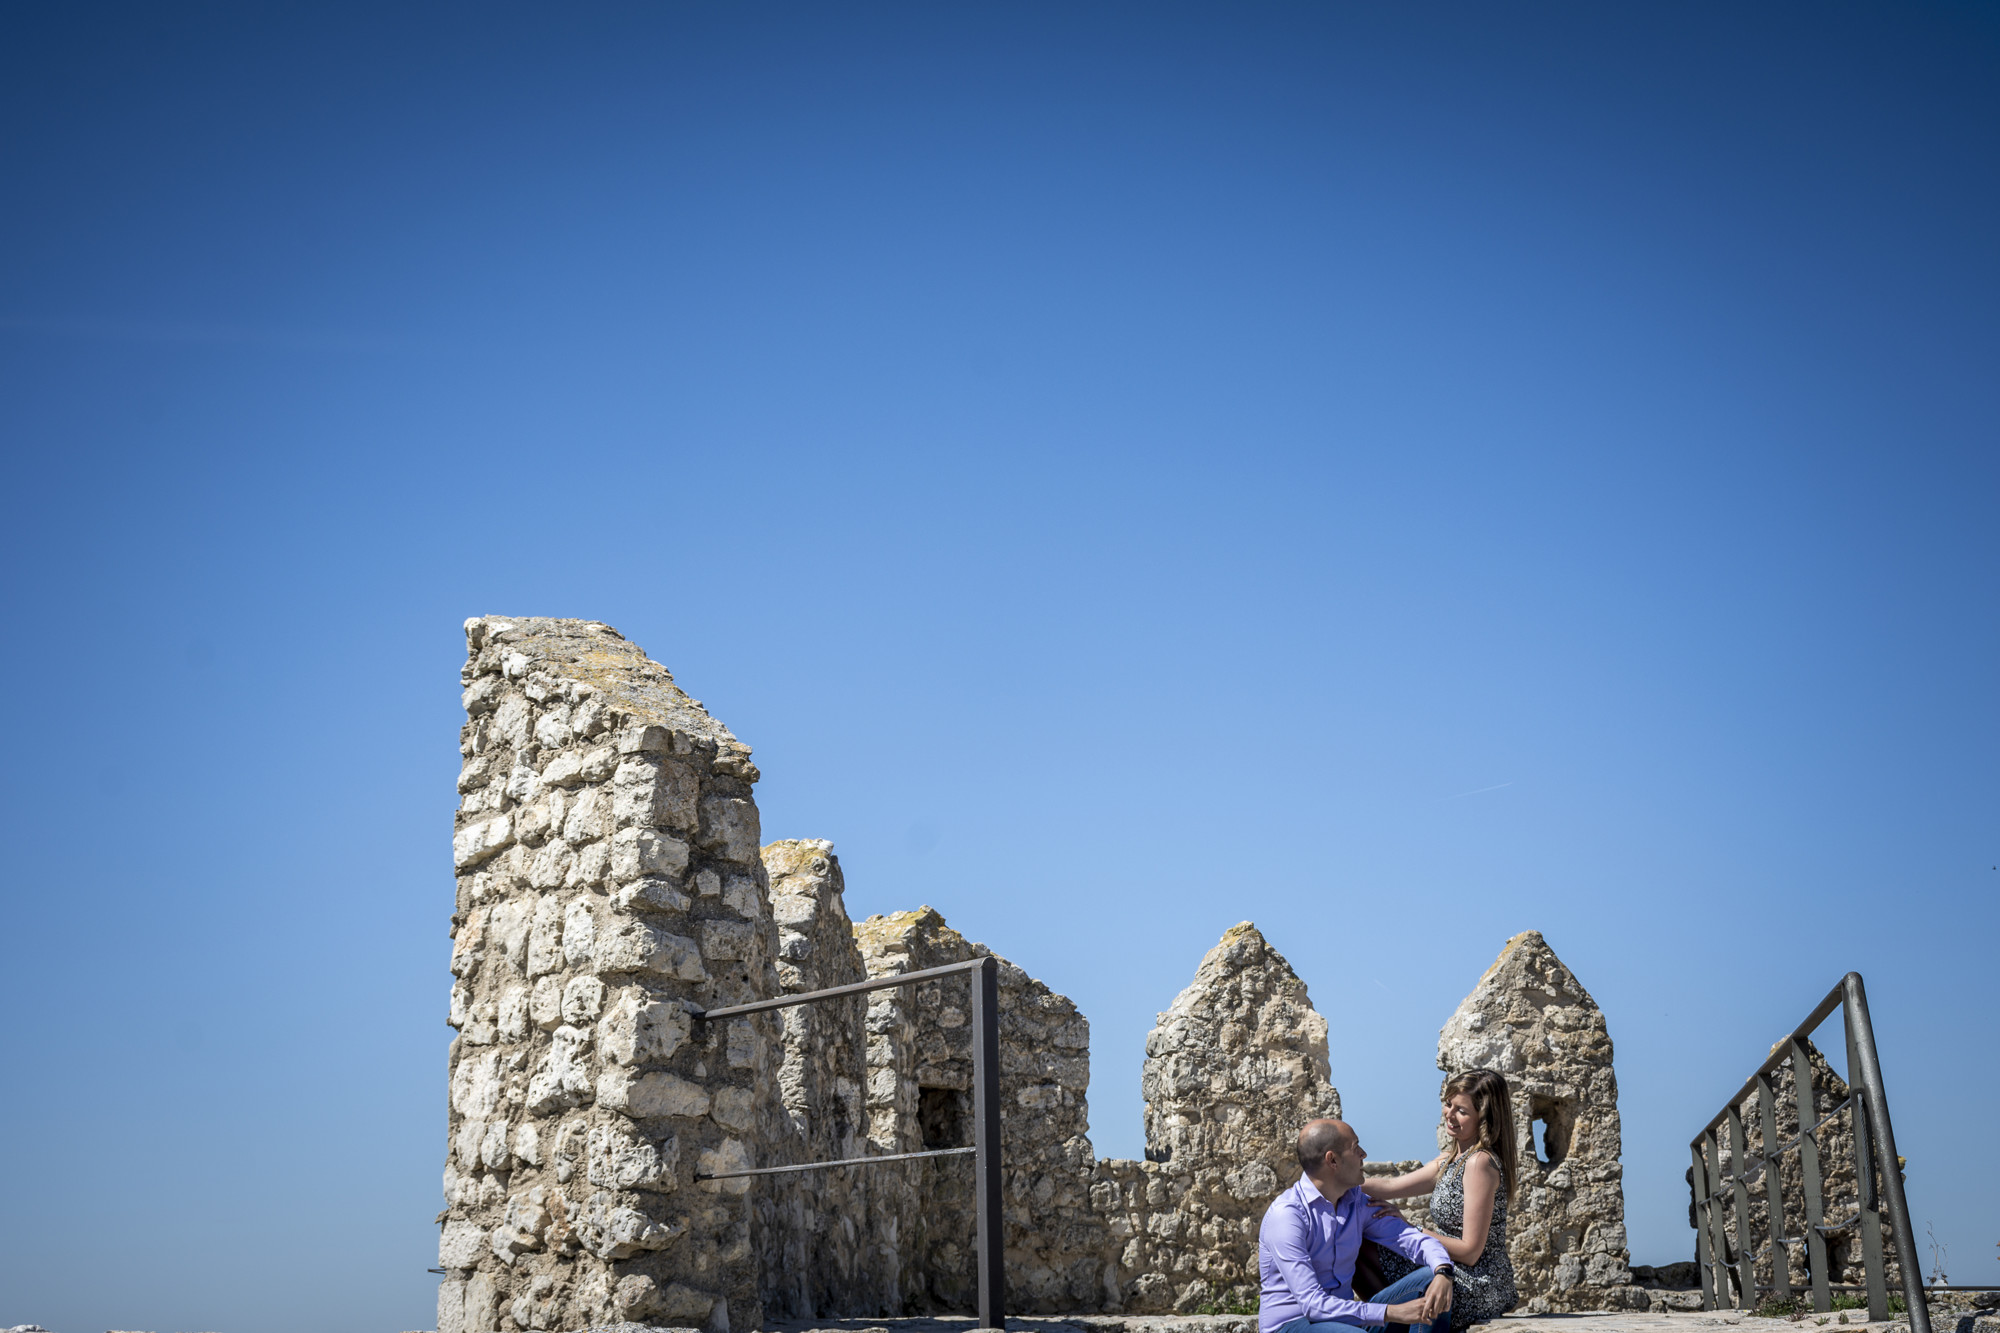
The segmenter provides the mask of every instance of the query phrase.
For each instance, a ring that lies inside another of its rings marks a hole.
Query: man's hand
[[[1433,1277],[1420,1304],[1423,1312],[1420,1322],[1431,1323],[1452,1307],[1453,1284],[1450,1276],[1440,1273]]]
[[[1386,1322],[1408,1326],[1427,1323],[1430,1319],[1423,1313],[1427,1298],[1413,1300],[1385,1306]]]

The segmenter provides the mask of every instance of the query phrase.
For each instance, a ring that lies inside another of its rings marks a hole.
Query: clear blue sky
[[[1962,6],[350,6],[11,6],[0,20],[0,415],[10,749],[0,794],[6,933],[0,1325],[318,1333],[428,1328],[444,1135],[445,994],[460,621],[483,612],[603,618],[646,647],[757,751],[766,835],[834,838],[857,915],[925,903],[1077,1000],[1094,1024],[1093,1138],[1101,1154],[1137,1154],[1142,1036],[1224,928],[1252,918],[1294,963],[1331,1021],[1334,1078],[1374,1154],[1401,1157],[1431,1142],[1436,1030],[1512,932],[1539,928],[1604,1006],[1617,1047],[1634,1261],[1686,1258],[1684,1144],[1778,1037],[1848,968],[1868,977],[1919,1230],[1934,1222],[1955,1280],[1997,1282],[1996,1049],[1996,573],[2000,573],[2000,19]]]

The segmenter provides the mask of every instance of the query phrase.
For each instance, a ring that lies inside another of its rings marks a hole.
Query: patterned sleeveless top
[[[1518,1301],[1514,1270],[1507,1249],[1507,1184],[1504,1167],[1488,1153],[1501,1176],[1484,1249],[1475,1264],[1456,1267],[1451,1321],[1454,1329],[1490,1320],[1513,1309]],[[1464,1192],[1463,1172],[1470,1153],[1449,1165],[1431,1195],[1429,1210],[1432,1229],[1448,1235],[1463,1236]]]

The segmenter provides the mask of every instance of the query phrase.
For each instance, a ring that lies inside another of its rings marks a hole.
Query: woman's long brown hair
[[[1493,1152],[1503,1166],[1505,1187],[1509,1203],[1513,1201],[1518,1180],[1516,1135],[1508,1089],[1503,1076],[1489,1069],[1472,1069],[1445,1080],[1440,1095],[1441,1103],[1456,1095],[1466,1095],[1473,1105],[1478,1132],[1472,1151],[1484,1150]],[[1453,1156],[1444,1163],[1447,1169],[1459,1154],[1454,1142]]]

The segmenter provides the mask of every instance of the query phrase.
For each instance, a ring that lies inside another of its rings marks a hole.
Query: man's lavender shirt
[[[1385,1324],[1387,1306],[1355,1299],[1351,1283],[1363,1238],[1394,1248],[1416,1263],[1433,1267],[1450,1262],[1443,1245],[1396,1216],[1374,1216],[1375,1205],[1358,1186],[1329,1202],[1308,1177],[1303,1177],[1270,1205],[1261,1224],[1259,1244],[1260,1292],[1259,1331],[1270,1333],[1299,1316],[1315,1323],[1334,1321],[1363,1326]]]

